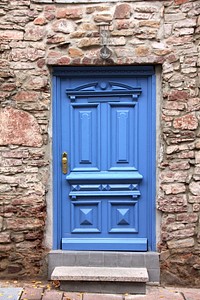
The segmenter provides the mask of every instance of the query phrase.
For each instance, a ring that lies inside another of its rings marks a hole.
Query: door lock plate
[[[68,154],[65,152],[63,152],[62,157],[62,170],[63,174],[67,174],[68,170]]]

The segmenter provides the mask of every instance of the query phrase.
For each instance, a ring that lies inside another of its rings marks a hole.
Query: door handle
[[[62,157],[62,170],[63,174],[67,174],[68,170],[68,156],[67,152],[63,152]]]

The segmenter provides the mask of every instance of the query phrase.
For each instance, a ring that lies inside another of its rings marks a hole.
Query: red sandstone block
[[[188,97],[188,92],[186,91],[178,90],[173,90],[170,94],[169,96],[169,100],[186,100]]]
[[[63,298],[63,292],[58,291],[54,290],[46,290],[42,299],[43,300],[62,300]]]
[[[189,0],[176,0],[174,1],[176,5],[181,5],[181,4],[189,2]]]
[[[129,4],[125,4],[125,3],[123,4],[119,4],[118,7],[117,5],[115,10],[114,17],[116,19],[125,19],[130,18],[131,12],[131,6]]]
[[[43,288],[25,288],[25,289],[22,295],[21,300],[41,300],[43,295]]]

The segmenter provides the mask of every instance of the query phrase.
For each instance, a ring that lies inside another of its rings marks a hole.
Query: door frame
[[[68,66],[70,67],[57,67],[53,68],[52,91],[52,126],[53,124],[52,132],[53,134],[52,139],[53,169],[53,242],[53,250],[61,249],[61,215],[61,191],[63,176],[61,168],[61,130],[62,126],[61,121],[61,101],[59,101],[60,97],[60,78],[62,77],[70,76],[70,72],[77,70],[80,77],[81,73],[84,77],[84,72],[89,72],[92,68],[99,72],[102,70],[109,71],[112,76],[112,71],[123,69],[124,72],[130,73],[134,76],[138,75],[148,77],[148,87],[150,90],[149,94],[152,101],[151,108],[151,113],[149,117],[148,123],[151,128],[151,136],[149,136],[151,148],[150,146],[148,150],[150,152],[149,171],[148,176],[150,184],[149,185],[149,189],[150,199],[152,199],[151,203],[148,203],[148,216],[152,216],[148,218],[147,234],[151,247],[148,247],[148,251],[156,251],[156,172],[156,81],[155,70],[153,66],[96,66],[78,66],[74,67]]]

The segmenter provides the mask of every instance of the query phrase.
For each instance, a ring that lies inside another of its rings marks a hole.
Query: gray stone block
[[[148,268],[153,268],[151,269],[159,268],[159,254],[155,252],[148,252],[144,254],[146,255],[144,257],[145,261],[145,266]]]
[[[77,266],[89,266],[89,254],[90,253],[86,252],[82,251],[84,252],[76,253],[76,257],[75,264]]]
[[[117,267],[118,265],[118,253],[116,252],[105,252],[104,255],[104,266],[107,267]]]
[[[89,266],[91,266],[96,267],[94,266],[100,267],[104,266],[104,252],[94,251],[90,251],[89,256]]]
[[[53,250],[49,253],[48,260],[48,279],[50,279],[52,273],[56,265],[57,266],[74,266],[76,262],[76,256],[74,252],[72,251],[54,250]]]
[[[131,260],[131,267],[146,267],[145,262],[144,255],[145,257],[146,253],[145,254],[143,253],[139,253],[135,252],[137,253],[132,253]]]
[[[129,281],[130,282],[147,282],[149,278],[148,277],[147,268],[124,268],[116,267],[118,268],[100,267],[80,267],[82,266],[76,267],[71,267],[62,266],[60,267],[56,267],[53,272],[51,276],[51,280],[82,281],[110,281],[121,282],[121,281],[125,282]]]
[[[74,282],[72,285],[72,282],[68,281],[62,281],[60,286],[61,290],[65,291],[74,292],[79,292],[94,293],[115,294],[123,294],[127,293],[132,294],[146,294],[146,284],[144,283],[119,282],[109,282],[81,282]]]
[[[118,267],[131,267],[132,265],[132,257],[129,253],[119,252],[118,255]]]
[[[150,282],[155,283],[159,283],[160,281],[160,269],[148,269],[149,281]]]

